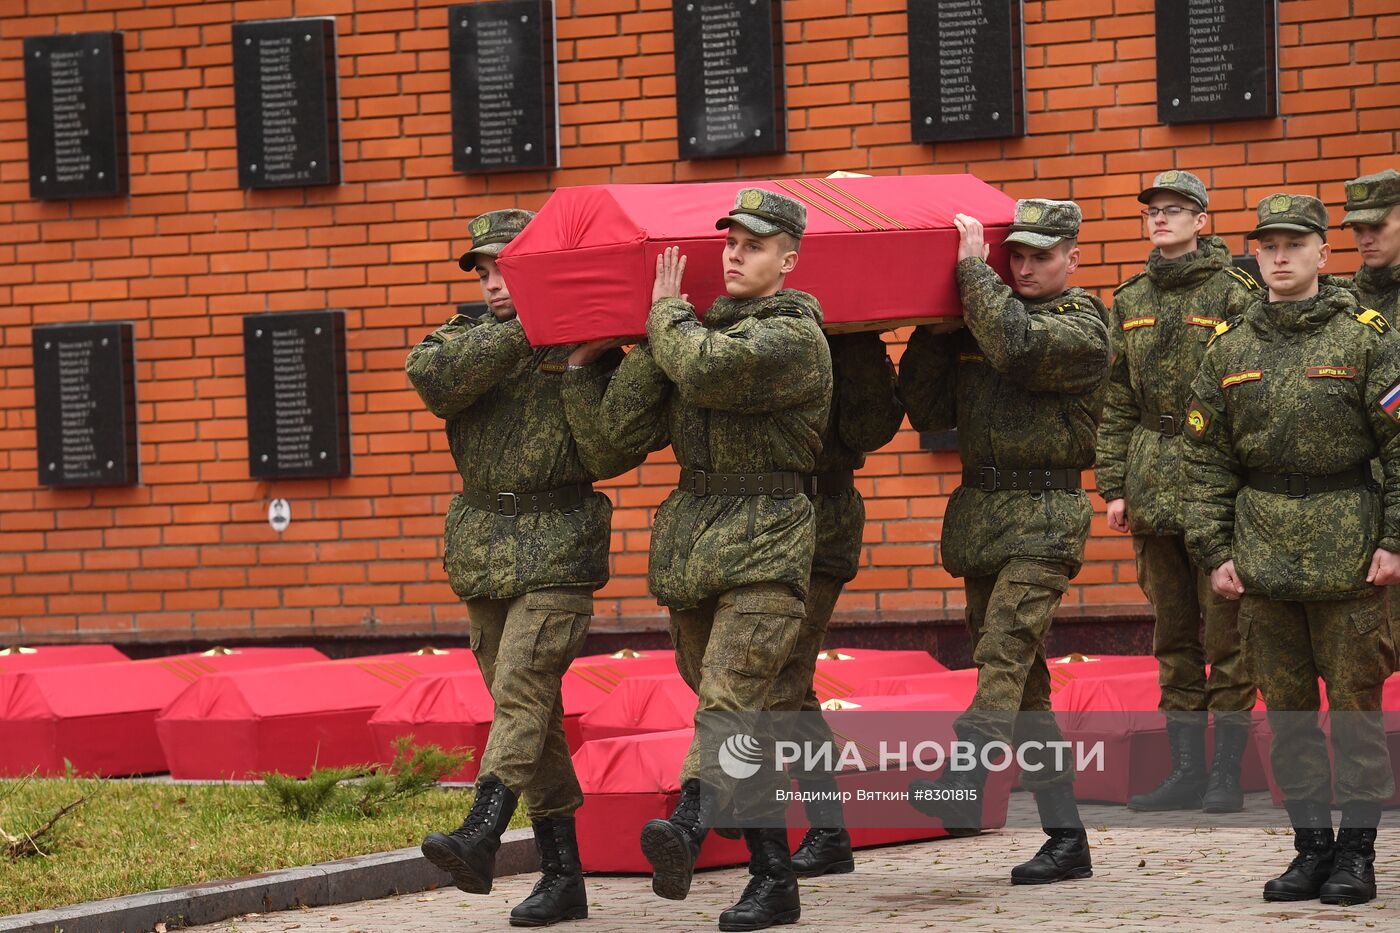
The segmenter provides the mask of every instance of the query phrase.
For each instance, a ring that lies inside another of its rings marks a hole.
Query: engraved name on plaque
[[[233,25],[233,69],[239,184],[245,188],[270,188],[337,184],[340,180],[340,166],[335,28],[333,17],[241,22]]]
[[[1156,38],[1158,118],[1166,124],[1266,118],[1278,115],[1277,0],[1158,0],[1156,7]]]
[[[349,475],[350,467],[348,392],[345,348],[345,313],[339,310],[249,315],[243,321],[250,474],[255,477],[308,477]]]
[[[25,37],[23,42],[30,195],[36,199],[52,199],[118,196],[128,192],[128,141],[122,33],[116,32],[91,33]]]
[[[1020,0],[911,0],[909,7],[910,112],[912,138],[918,142],[938,142],[1020,136],[1025,134],[1025,105],[1022,28],[1022,6]]]
[[[553,4],[547,0],[497,0],[448,8],[454,169],[461,172],[487,172],[552,168],[559,164]]]
[[[129,322],[40,326],[32,329],[39,483],[48,487],[130,485],[139,482],[133,327]]]
[[[679,155],[686,159],[784,152],[787,146],[781,8],[779,0],[673,0],[673,10]]]

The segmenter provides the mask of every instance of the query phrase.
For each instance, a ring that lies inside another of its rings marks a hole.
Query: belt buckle
[[[1176,417],[1171,415],[1160,415],[1158,421],[1158,431],[1165,436],[1172,437],[1179,433]]]
[[[1288,498],[1295,499],[1305,498],[1309,495],[1310,477],[1305,474],[1297,473],[1285,474],[1285,493]],[[1295,493],[1295,479],[1297,490]]]
[[[801,481],[801,477],[792,473],[776,473],[774,477],[773,487],[770,497],[776,499],[786,499],[795,497],[797,493],[797,483]]]
[[[988,492],[993,492],[997,491],[999,479],[997,468],[990,466],[985,466],[979,469],[979,476],[978,487],[981,491]]]
[[[691,494],[698,497],[704,497],[708,495],[708,474],[703,470],[693,470],[691,473]]]
[[[497,494],[496,499],[496,510],[498,514],[504,517],[517,517],[519,513],[518,498],[516,494],[512,492],[502,492]],[[505,510],[509,507],[509,511]]]

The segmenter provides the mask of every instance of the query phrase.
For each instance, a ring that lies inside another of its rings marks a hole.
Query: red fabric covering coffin
[[[446,779],[453,781],[473,781],[477,776],[494,714],[494,704],[479,669],[418,678],[406,686],[377,710],[367,721],[377,760],[390,760],[394,741],[403,735],[412,735],[415,745],[435,744],[446,749],[473,748],[473,758]]]
[[[1001,243],[1014,214],[1014,200],[970,175],[908,175],[861,178],[740,181],[667,185],[603,185],[558,188],[526,229],[497,258],[530,342],[537,346],[644,334],[658,254],[668,246],[679,246],[688,259],[682,289],[702,313],[723,290],[721,255],[726,233],[715,229],[715,221],[729,212],[741,187],[760,187],[789,194],[807,203],[808,223],[797,268],[786,278],[788,287],[809,292],[819,300],[829,329],[858,329],[880,323],[961,315],[954,272],[958,239],[952,216],[961,211],[986,223],[991,265],[1005,275],[1008,263]],[[851,268],[878,269],[878,275],[850,275]]]
[[[614,737],[587,742],[574,756],[575,769],[585,794],[585,805],[576,813],[582,865],[587,871],[650,872],[650,866],[639,849],[639,833],[649,819],[668,817],[679,799],[679,772],[694,731],[684,729]],[[897,810],[894,821],[905,825],[885,827],[851,827],[853,845],[861,847],[942,837],[946,835],[937,823],[900,802],[889,804]],[[917,772],[891,771],[839,774],[838,785],[847,790],[856,788],[903,793]],[[703,845],[697,864],[698,868],[742,864],[749,859],[742,840],[727,840],[712,833]],[[983,818],[988,827],[1004,826],[1013,773],[1008,771],[989,779]],[[865,710],[908,710],[930,709],[930,698],[913,696],[855,699]],[[828,721],[836,732],[859,741],[861,708],[828,712]],[[790,846],[797,847],[806,828],[804,805],[795,801],[788,810]],[[954,738],[949,734],[923,736],[946,742]]]
[[[664,649],[642,651],[625,650],[612,654],[582,656],[573,662],[560,683],[565,715],[565,733],[570,749],[576,751],[583,741],[580,725],[581,717],[608,699],[620,686],[632,677],[670,674],[679,677],[673,651]]]
[[[1392,767],[1396,777],[1397,791],[1382,804],[1388,808],[1400,806],[1400,672],[1388,678],[1383,686],[1382,705],[1388,746]],[[1276,806],[1282,806],[1284,800],[1282,791],[1275,778],[1270,755],[1273,733],[1266,716],[1262,698],[1255,711],[1252,738],[1257,750],[1261,765],[1262,776]],[[1335,761],[1332,755],[1330,722],[1324,714],[1319,722],[1328,739],[1328,754],[1335,774]],[[1319,691],[1322,711],[1328,710],[1325,685],[1319,679]]]
[[[295,664],[325,657],[312,648],[244,648],[228,654],[188,654],[155,659],[53,668],[0,676],[0,775],[15,776],[37,771],[44,775],[63,775],[67,758],[79,774],[114,776],[167,771],[166,757],[158,740],[155,721],[158,712],[189,686],[221,672]]]
[[[106,644],[72,645],[6,648],[0,651],[0,675],[53,667],[64,667],[124,661],[129,659],[114,646]]]
[[[579,728],[583,741],[630,734],[688,728],[693,724],[698,699],[677,673],[668,676],[639,677],[623,682],[606,698],[581,718]],[[868,693],[867,685],[878,676],[906,672],[910,677],[947,670],[925,651],[898,651],[842,648],[824,651],[818,659],[814,679],[814,691],[821,702]]]
[[[315,768],[367,763],[379,759],[367,725],[370,716],[412,681],[424,675],[464,669],[475,671],[476,664],[470,650],[454,650],[436,654],[401,653],[304,664],[276,670],[246,671],[210,677],[191,686],[160,713],[156,725],[173,777],[204,779],[250,779],[270,770],[301,777]]]
[[[1152,656],[1125,656],[1107,655],[1091,657],[1079,655],[1050,659],[1052,708],[1065,709],[1060,695],[1069,684],[1078,680],[1095,679],[1121,674],[1157,670],[1157,662]],[[950,708],[963,709],[970,703],[976,688],[976,668],[964,668],[948,672],[911,676],[884,676],[873,679],[865,685],[862,692],[868,695],[945,694],[959,699],[959,704]],[[1156,708],[1155,699],[1150,708]]]

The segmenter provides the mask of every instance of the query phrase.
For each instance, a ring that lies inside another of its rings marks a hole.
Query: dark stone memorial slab
[[[1022,136],[1025,132],[1025,109],[1022,10],[1021,0],[910,0],[908,11],[911,136],[915,142],[938,142]]]
[[[109,486],[132,485],[139,481],[133,326],[128,322],[39,326],[32,330],[39,484],[47,486]]]
[[[786,147],[786,117],[781,8],[780,0],[673,0],[673,11],[679,156],[688,159],[783,152]]]
[[[1158,116],[1163,123],[1185,123],[1267,118],[1278,114],[1277,0],[1156,0],[1156,40]]]
[[[126,101],[122,35],[119,31],[27,37],[23,41],[30,195],[38,199],[58,199],[119,196],[128,192],[128,154]]]
[[[348,395],[344,314],[343,310],[249,315],[243,321],[250,474],[255,477],[298,477],[343,476],[350,473]]]
[[[232,27],[236,130],[241,188],[268,188],[339,184],[340,166],[335,23],[333,17],[239,22]]]
[[[475,319],[480,317],[488,311],[489,307],[487,303],[483,301],[473,302],[458,303],[456,313],[465,317]]]
[[[497,0],[448,8],[454,169],[461,172],[490,172],[552,168],[559,164],[553,6],[549,0]]]

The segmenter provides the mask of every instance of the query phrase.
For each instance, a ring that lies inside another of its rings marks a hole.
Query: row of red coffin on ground
[[[469,650],[387,655],[332,661],[310,648],[248,648],[130,662],[111,646],[71,646],[0,653],[0,775],[61,774],[69,767],[79,774],[121,775],[163,772],[185,779],[251,778],[271,770],[301,776],[315,767],[387,760],[395,738],[410,733],[420,742],[483,750],[494,709]],[[588,802],[579,815],[585,866],[593,870],[641,870],[635,847],[603,842],[654,816],[667,815],[678,794],[677,773],[690,739],[696,699],[680,678],[668,651],[580,657],[563,680],[566,733]],[[1107,769],[1082,771],[1075,782],[1079,799],[1121,803],[1155,785],[1171,767],[1162,717],[1153,711],[1159,699],[1155,663],[1150,656],[1083,658],[1052,661],[1053,702],[1070,739],[1105,740]],[[874,711],[939,711],[936,740],[947,742],[951,714],[967,705],[975,686],[975,670],[948,671],[925,652],[843,649],[824,652],[814,682],[819,699],[843,701],[825,714],[839,734],[859,734],[858,717]],[[942,836],[938,826],[899,802],[886,819],[891,828],[852,830],[858,844],[868,845]],[[1274,788],[1267,763],[1267,721],[1258,713],[1243,775],[1247,790]],[[1399,674],[1387,683],[1385,706],[1393,759],[1400,769],[1400,678]],[[991,826],[1003,822],[1012,773],[994,780],[984,816]],[[704,864],[743,862],[742,844],[716,838],[705,847]],[[902,792],[912,774],[892,771],[859,777],[861,788]],[[478,768],[474,760],[454,778],[470,781]]]

